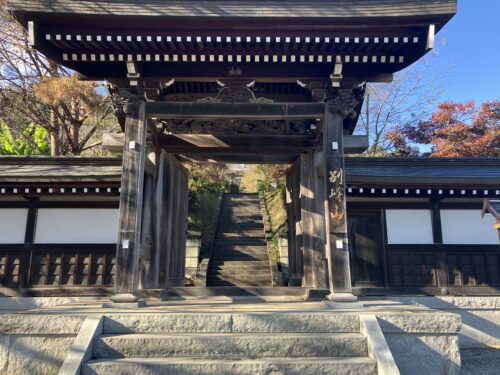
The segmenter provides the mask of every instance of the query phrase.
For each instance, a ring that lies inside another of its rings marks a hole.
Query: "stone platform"
[[[101,335],[123,335],[94,340],[95,371],[85,366],[87,374],[104,373],[121,363],[128,365],[133,373],[140,374],[136,369],[157,368],[171,368],[174,374],[179,362],[170,367],[162,359],[177,348],[172,343],[172,334],[178,344],[187,349],[179,354],[192,356],[208,348],[200,343],[211,343],[204,355],[235,357],[234,346],[246,348],[244,354],[251,358],[267,352],[272,361],[267,357],[254,362],[248,362],[239,370],[232,367],[234,363],[214,360],[206,364],[208,373],[227,371],[264,373],[273,367],[284,373],[321,373],[326,369],[341,369],[348,365],[340,359],[348,348],[355,357],[349,360],[362,371],[373,374],[373,361],[383,366],[376,354],[366,352],[377,339],[366,322],[372,317],[381,331],[381,337],[402,374],[422,373],[437,374],[460,374],[460,358],[458,335],[461,329],[461,320],[459,315],[432,309],[412,301],[378,300],[362,300],[357,303],[334,304],[323,302],[308,302],[292,297],[290,301],[284,296],[272,296],[264,298],[252,298],[216,297],[200,301],[189,300],[167,301],[149,298],[146,309],[102,309],[102,300],[90,299],[0,299],[0,374],[55,374],[67,357],[69,349],[77,336],[84,334],[86,318],[103,319]],[[109,347],[119,357],[113,362],[103,362],[97,355],[110,354]],[[278,358],[287,358],[287,353],[296,357],[297,366],[288,367]],[[299,359],[311,357],[313,352],[322,358],[310,363]],[[152,340],[144,335],[155,333],[161,335]],[[147,344],[152,349],[150,354],[157,357],[147,358]],[[194,369],[189,369],[181,373],[201,373]],[[211,347],[221,348],[221,353],[214,352]],[[141,357],[135,362],[126,356]],[[204,337],[204,333],[213,333],[217,336]],[[331,348],[327,354],[321,347]],[[367,353],[359,356],[359,350]]]

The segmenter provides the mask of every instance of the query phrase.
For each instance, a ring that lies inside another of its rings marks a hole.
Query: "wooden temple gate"
[[[345,180],[343,168],[344,146],[344,119],[352,115],[362,96],[363,87],[356,90],[331,90],[325,82],[324,92],[330,91],[333,99],[327,102],[294,103],[244,102],[149,103],[129,94],[125,108],[126,116],[123,155],[123,171],[120,207],[120,222],[115,289],[117,294],[115,301],[126,301],[133,297],[139,288],[161,288],[183,285],[187,207],[187,173],[178,159],[200,154],[193,148],[186,149],[182,155],[168,153],[160,146],[167,140],[158,133],[158,121],[174,121],[177,135],[208,142],[214,138],[214,134],[193,134],[193,128],[182,130],[178,123],[184,119],[206,121],[216,120],[229,123],[238,118],[242,124],[251,123],[258,128],[259,140],[266,147],[266,140],[275,139],[274,131],[266,121],[274,121],[272,127],[281,122],[290,125],[294,121],[310,121],[314,131],[309,130],[306,137],[310,142],[298,148],[284,146],[270,154],[260,148],[253,151],[243,147],[233,147],[229,156],[223,147],[210,148],[211,157],[235,161],[283,162],[295,159],[287,178],[289,197],[291,279],[290,285],[324,289],[328,286],[340,296],[350,296],[351,288],[347,239],[345,203]],[[360,147],[365,138],[349,137],[350,141]],[[320,130],[334,127],[341,130],[324,134]],[[249,89],[247,98],[254,98]],[[258,156],[252,160],[252,153]]]
[[[28,30],[30,44],[53,60],[78,72],[82,79],[108,81],[114,95],[116,108],[125,135],[120,144],[123,148],[123,169],[114,302],[136,302],[138,288],[160,288],[182,284],[187,205],[187,173],[180,163],[202,161],[253,163],[286,163],[292,165],[287,177],[287,186],[290,244],[290,285],[330,289],[332,298],[352,301],[346,212],[344,154],[362,152],[367,146],[367,136],[353,136],[367,82],[390,82],[393,74],[416,61],[433,47],[435,34],[456,12],[456,0],[408,0],[386,2],[375,0],[347,1],[260,1],[244,7],[237,1],[212,2],[200,1],[171,2],[155,0],[128,2],[126,7],[119,1],[75,1],[12,0],[8,3],[14,15]]]

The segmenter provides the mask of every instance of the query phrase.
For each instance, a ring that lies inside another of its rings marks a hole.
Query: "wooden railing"
[[[434,244],[436,245],[385,245],[387,260],[387,271],[390,287],[485,287],[500,287],[500,245],[448,245]]]
[[[17,244],[15,245],[0,245],[0,287],[7,288],[48,288],[85,287],[106,288],[113,287],[115,271],[116,245],[112,244]]]

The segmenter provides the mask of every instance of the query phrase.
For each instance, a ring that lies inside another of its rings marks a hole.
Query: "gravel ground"
[[[462,367],[462,375],[495,375],[500,374],[500,349],[461,349]]]

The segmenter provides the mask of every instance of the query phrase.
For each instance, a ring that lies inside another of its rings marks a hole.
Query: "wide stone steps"
[[[245,275],[231,276],[216,275],[207,277],[207,281],[210,281],[210,285],[217,286],[271,286],[271,274],[264,276],[249,276]]]
[[[272,286],[272,277],[262,215],[258,194],[226,194],[223,198],[214,246],[207,275],[207,286],[233,286],[249,287]]]
[[[269,261],[247,261],[243,263],[239,261],[229,261],[231,260],[223,261],[225,260],[216,261],[214,260],[211,264],[211,269],[217,269],[219,270],[226,269],[230,270],[231,269],[252,270],[264,268],[269,266]]]
[[[93,357],[97,359],[102,358],[155,358],[176,356],[181,357],[226,358],[239,358],[243,356],[256,358],[265,357],[357,357],[367,355],[366,339],[361,334],[327,334],[323,333],[305,334],[282,334],[278,336],[270,336],[266,333],[246,334],[155,334],[106,335],[102,336],[94,342]]]
[[[252,358],[271,357],[357,357],[367,355],[367,346],[365,337],[360,334],[350,333],[304,333],[300,334],[292,333],[271,336],[267,333],[224,334],[200,333],[202,334],[145,334],[103,335],[94,342],[93,354],[94,358],[156,358],[177,356],[178,357],[225,358],[235,358],[248,357]]]
[[[360,333],[360,320],[358,315],[345,313],[337,314],[330,312],[282,312],[278,313],[271,312],[233,313],[184,313],[154,314],[147,313],[139,314],[114,313],[104,320],[104,334],[156,333],[264,333],[268,332],[277,333]]]
[[[251,237],[262,238],[263,232],[264,231],[260,228],[253,230],[234,230],[234,229],[230,231],[220,231],[218,234],[219,238],[225,238],[223,237],[234,238]]]
[[[212,259],[217,262],[226,261],[226,260],[231,261],[247,262],[260,261],[268,261],[269,256],[266,254],[253,254],[249,255],[245,254],[235,254],[227,255],[221,254],[223,255],[218,255],[216,254]]]
[[[249,255],[254,254],[267,254],[267,247],[265,246],[237,245],[225,244],[217,247],[216,252],[218,254],[245,254]]]
[[[240,281],[242,280],[234,281],[230,281],[218,279],[210,282],[210,285],[214,287],[235,288],[235,287],[242,288],[268,287],[272,287],[272,283],[270,281],[268,282],[254,281],[256,282],[250,281]]]
[[[216,250],[222,247],[229,246],[248,246],[263,247],[267,245],[267,241],[263,238],[250,238],[217,238],[216,241],[215,248]]]
[[[215,272],[207,275],[207,278],[212,280],[216,279],[233,282],[238,281],[245,282],[249,281],[254,282],[258,282],[267,283],[267,281],[270,281],[271,273],[268,268],[267,273],[265,270],[263,271],[248,273],[249,272],[243,273],[232,273],[229,271]]]
[[[371,375],[376,374],[376,363],[367,357],[353,358],[268,358],[237,360],[231,359],[219,360],[196,359],[190,358],[126,359],[102,360],[92,361],[83,366],[82,375],[109,375],[113,374],[128,375],[154,375],[165,374],[188,375],[200,374],[227,375],[231,374],[246,375],[267,375],[271,374],[302,375],[306,374],[323,375],[331,374],[342,375]]]

